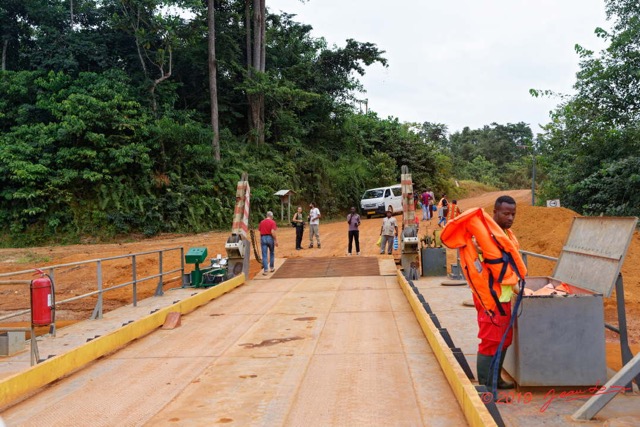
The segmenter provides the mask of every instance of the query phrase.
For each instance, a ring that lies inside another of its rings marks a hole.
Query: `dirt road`
[[[229,231],[189,235],[165,235],[150,239],[110,244],[39,247],[23,249],[0,249],[0,273],[45,266],[181,246],[188,247],[208,247],[209,257],[225,253],[224,247]],[[523,249],[551,256],[558,256],[575,213],[565,208],[530,207],[530,190],[518,190],[506,192],[518,201],[517,218],[513,227]],[[346,256],[347,246],[347,220],[321,221],[320,228],[322,248],[308,249],[307,229],[303,241],[304,250],[295,251],[295,230],[286,223],[281,225],[278,234],[279,246],[276,250],[276,256],[285,258],[310,257]],[[625,294],[631,342],[640,342],[640,237],[636,231],[622,270],[625,283]],[[96,268],[88,265],[83,267],[69,268],[65,275],[56,276],[58,300],[96,290]],[[28,285],[0,285],[0,313],[29,307]],[[377,255],[379,249],[376,245],[380,230],[381,218],[363,219],[360,231],[361,255]],[[131,281],[132,272],[129,258],[105,263],[103,275],[107,287]],[[60,310],[58,320],[68,320],[86,318],[94,307],[95,300],[85,299],[65,305],[66,310]],[[132,302],[131,289],[127,287],[109,292],[105,295],[105,311]],[[458,201],[462,210],[477,206],[490,209],[496,197],[504,192],[497,192]],[[157,270],[157,255],[138,256],[138,276]],[[550,275],[554,265],[542,261],[530,260],[530,275]],[[614,297],[605,301],[605,314],[608,321],[617,325]],[[156,286],[156,281],[149,281],[138,285],[139,299],[152,295]],[[180,267],[180,257],[176,253],[167,255],[163,261],[167,270]],[[431,233],[435,227],[436,220],[429,222],[421,222],[419,234]],[[252,259],[250,276],[255,275],[260,269],[259,263]],[[179,286],[178,278],[165,287]]]

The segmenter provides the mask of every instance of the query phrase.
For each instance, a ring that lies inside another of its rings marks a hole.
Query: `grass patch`
[[[489,185],[474,181],[470,180],[458,180],[459,187],[457,187],[455,191],[458,198],[469,198],[481,195],[485,193],[490,192],[498,191],[499,189],[495,187]]]
[[[17,263],[21,264],[42,263],[50,262],[51,259],[47,256],[38,254],[32,251],[28,251],[21,254],[17,259]]]

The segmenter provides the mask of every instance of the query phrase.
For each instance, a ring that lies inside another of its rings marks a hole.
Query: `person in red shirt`
[[[276,233],[277,227],[276,223],[273,219],[273,213],[269,210],[265,219],[260,222],[259,226],[259,230],[261,237],[262,261],[263,265],[263,275],[267,275],[270,267],[271,272],[275,271],[274,265],[275,261],[275,249],[278,245],[276,237]],[[270,255],[269,260],[267,257],[269,251]]]

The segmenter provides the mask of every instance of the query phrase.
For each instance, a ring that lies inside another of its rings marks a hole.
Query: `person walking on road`
[[[263,266],[263,275],[267,275],[270,267],[271,272],[275,271],[274,265],[275,261],[275,249],[278,245],[276,237],[276,233],[277,227],[276,223],[273,219],[273,212],[268,211],[265,219],[262,220],[259,225],[259,230],[261,237],[262,260]]]
[[[316,237],[317,247],[321,249],[321,245],[319,231],[319,222],[321,215],[320,210],[316,206],[314,202],[309,205],[310,209],[309,218],[310,232],[309,230],[310,241],[309,248],[313,248],[313,240],[314,234]]]
[[[392,254],[394,238],[398,236],[398,229],[397,222],[391,210],[387,210],[386,216],[383,220],[380,233],[381,237],[380,254],[385,254],[385,245],[389,246],[388,247],[388,254]]]
[[[304,230],[304,220],[303,216],[302,207],[298,205],[297,211],[294,215],[292,219],[292,223],[293,223],[296,229],[296,242],[295,246],[296,250],[303,250],[302,245],[301,247]]]
[[[347,216],[348,230],[348,256],[352,256],[352,245],[354,239],[355,241],[356,253],[360,256],[359,230],[359,226],[361,222],[359,214],[356,213],[355,207],[351,207],[350,212]]]
[[[438,210],[439,219],[438,223],[438,227],[445,226],[446,224],[448,212],[448,201],[446,197],[446,194],[443,194],[442,197],[437,206]]]

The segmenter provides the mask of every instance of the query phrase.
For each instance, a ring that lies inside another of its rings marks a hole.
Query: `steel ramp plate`
[[[271,276],[274,279],[295,278],[336,277],[371,276],[376,276],[380,275],[378,259],[375,257],[371,257],[351,256],[353,257],[299,258],[293,258],[287,259],[281,267]]]

